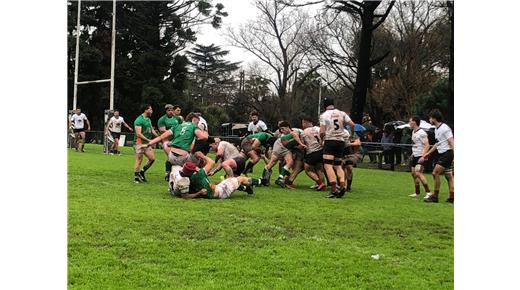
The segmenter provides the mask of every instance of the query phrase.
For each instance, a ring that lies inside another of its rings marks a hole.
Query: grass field
[[[297,180],[297,190],[284,190],[273,186],[256,188],[253,196],[237,191],[227,200],[184,200],[171,197],[163,179],[165,154],[156,150],[157,161],[147,173],[148,184],[133,184],[133,156],[131,148],[124,148],[122,156],[103,155],[100,145],[86,145],[86,153],[68,151],[68,286],[74,289],[166,289],[170,288],[201,289],[452,289],[454,272],[453,205],[443,202],[447,193],[444,178],[440,204],[428,204],[408,196],[414,189],[409,173],[364,169],[356,169],[352,192],[342,199],[327,199],[324,192],[316,192],[308,188],[313,183],[302,173]],[[256,165],[254,175],[260,175],[262,166]],[[381,255],[379,260],[371,258],[376,254]],[[433,181],[430,174],[428,178],[433,189]],[[218,181],[219,175],[212,179]]]

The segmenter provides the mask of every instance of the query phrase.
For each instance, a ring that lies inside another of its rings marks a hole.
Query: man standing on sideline
[[[420,158],[418,162],[421,163],[432,153],[437,149],[438,155],[438,159],[432,173],[435,182],[433,195],[427,196],[424,201],[438,203],[438,198],[440,187],[440,176],[443,172],[448,183],[449,191],[449,196],[446,202],[454,203],[454,182],[453,178],[454,140],[453,134],[451,128],[443,122],[443,117],[441,113],[438,109],[433,109],[429,115],[429,120],[431,124],[435,126],[435,138],[437,143],[432,146],[429,151]]]
[[[182,122],[179,117],[175,115],[175,109],[173,105],[167,104],[165,107],[166,112],[158,121],[157,125],[160,135],[168,130],[173,129]],[[172,165],[166,159],[165,164],[165,180],[168,181],[170,174]],[[163,139],[163,148],[168,160],[169,149],[168,147],[171,139]]]
[[[355,130],[355,124],[346,113],[335,108],[333,99],[328,97],[323,100],[325,111],[320,117],[320,136],[323,141],[324,139],[323,156],[324,168],[326,172],[328,180],[330,181],[330,193],[329,198],[340,198],[346,193],[345,182],[345,174],[342,165],[342,159],[344,155],[345,142],[344,141],[344,128],[346,124],[350,125],[353,133]],[[336,187],[336,182],[339,178],[339,192]]]
[[[119,111],[115,109],[113,115],[110,119],[107,123],[107,124],[104,131],[104,135],[106,136],[110,133],[113,139],[113,143],[111,148],[109,149],[110,154],[118,154],[119,152],[118,148],[120,136],[121,134],[122,125],[123,125],[133,133],[133,129],[124,121],[123,117],[119,115]]]
[[[412,135],[411,139],[413,144],[412,147],[412,155],[409,162],[410,163],[411,173],[415,186],[415,193],[408,195],[411,197],[418,197],[420,194],[420,184],[422,183],[426,193],[426,197],[431,195],[427,180],[423,173],[424,168],[423,163],[418,160],[428,152],[430,147],[427,133],[423,129],[419,127],[420,123],[420,119],[418,116],[414,116],[409,119],[410,128],[412,131]]]
[[[250,114],[250,119],[251,121],[248,126],[248,130],[249,134],[254,134],[260,132],[264,132],[268,131],[267,128],[266,124],[261,120],[259,120],[258,115],[259,114],[255,111]]]
[[[138,116],[134,122],[135,133],[134,138],[135,157],[134,174],[134,182],[138,183],[142,182],[146,182],[145,173],[152,165],[154,163],[155,159],[154,153],[152,147],[147,146],[153,136],[158,136],[154,129],[153,131],[152,124],[150,118],[153,112],[151,105],[146,104],[141,107],[142,114]],[[141,171],[141,164],[143,160],[143,155],[146,155],[148,162],[144,165]]]
[[[85,131],[85,124],[86,122],[87,126],[86,130],[89,131],[91,129],[89,121],[84,113],[81,112],[81,108],[77,107],[76,110],[75,114],[72,115],[69,121],[69,127],[73,125],[73,131],[75,136],[76,146],[76,151],[78,151],[78,147],[82,153],[83,151],[84,153],[85,136],[86,138]]]

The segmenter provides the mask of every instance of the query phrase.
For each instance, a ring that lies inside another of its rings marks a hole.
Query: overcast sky
[[[248,20],[254,18],[256,14],[256,10],[253,3],[254,0],[213,0],[213,4],[222,3],[225,7],[224,11],[228,12],[228,17],[224,17],[222,28],[218,29],[214,29],[211,25],[203,25],[200,29],[197,35],[197,44],[209,45],[213,43],[230,52],[226,59],[232,61],[243,61],[242,65],[245,67],[248,62],[256,61],[256,59],[252,54],[242,49],[227,45],[226,39],[224,33],[227,27],[232,27],[237,28],[240,24],[244,23]]]

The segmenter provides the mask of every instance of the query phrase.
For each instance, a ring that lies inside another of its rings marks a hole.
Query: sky
[[[221,3],[225,6],[224,11],[228,12],[228,16],[223,18],[221,29],[215,29],[210,25],[204,25],[200,27],[199,33],[197,36],[197,44],[209,45],[213,43],[221,47],[225,50],[229,50],[230,52],[226,59],[234,62],[239,61],[243,61],[242,66],[255,61],[256,57],[250,53],[242,49],[231,46],[227,43],[224,33],[228,27],[238,28],[242,24],[249,20],[254,18],[256,14],[256,10],[252,0],[213,0],[213,4]]]

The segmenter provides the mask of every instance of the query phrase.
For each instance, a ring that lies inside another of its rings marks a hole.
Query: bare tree
[[[255,55],[258,59],[269,67],[274,76],[274,80],[270,78],[270,82],[275,88],[279,106],[276,107],[278,113],[278,117],[287,118],[292,115],[293,105],[295,94],[291,93],[304,80],[305,76],[296,80],[298,73],[305,65],[307,53],[303,45],[297,45],[304,40],[303,28],[308,18],[306,14],[299,10],[277,1],[263,0],[257,0],[254,5],[260,13],[256,19],[248,22],[237,30],[229,29],[227,35],[232,45],[245,49]],[[309,74],[313,72],[316,68],[308,70]]]

